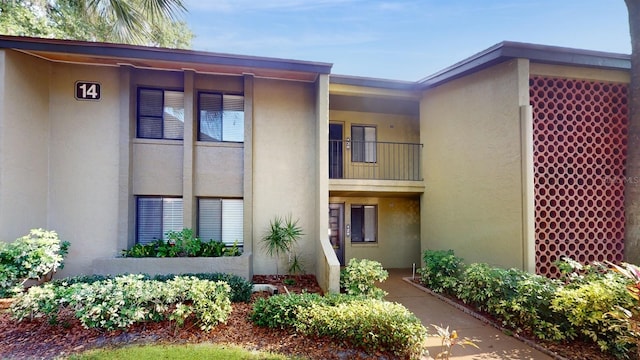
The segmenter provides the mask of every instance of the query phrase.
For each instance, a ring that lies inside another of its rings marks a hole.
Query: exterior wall
[[[18,237],[27,234],[30,228],[47,228],[47,206],[49,158],[49,129],[50,125],[49,114],[49,86],[51,74],[51,67],[47,62],[9,50],[0,50],[0,231],[0,240],[12,241]],[[66,94],[73,94],[70,89]]]
[[[330,110],[330,122],[343,123],[344,139],[351,138],[351,125],[371,125],[376,127],[377,133],[377,141],[386,142],[403,142],[416,143],[420,142],[420,125],[419,120],[415,117],[403,115],[385,114],[361,112]]]
[[[498,266],[524,268],[527,262],[528,237],[526,229],[525,198],[523,188],[526,181],[523,171],[523,165],[526,161],[522,156],[521,106],[528,106],[528,60],[511,60],[426,91],[421,102],[421,141],[424,145],[423,170],[426,188],[421,200],[422,222],[422,250],[452,249],[468,262],[486,262]]]
[[[50,175],[49,186],[48,227],[57,231],[61,238],[71,242],[70,252],[63,273],[68,274],[87,273],[90,269],[93,258],[116,255],[118,219],[120,102],[119,87],[119,70],[115,68],[84,66],[63,64],[53,64],[49,93],[50,99]],[[100,101],[79,101],[74,98],[74,83],[79,80],[97,81],[101,84],[102,96]]]
[[[260,240],[274,217],[291,215],[293,219],[297,219],[305,234],[298,244],[298,254],[302,256],[306,271],[315,271],[316,231],[319,227],[316,199],[318,183],[317,164],[319,160],[316,151],[317,126],[315,101],[316,97],[314,84],[288,82],[264,79],[255,79],[254,86],[253,133],[253,192],[253,214],[254,220],[253,239],[254,273],[259,274],[272,273],[276,272],[276,262],[266,254]],[[281,264],[278,270],[283,273],[287,271]]]
[[[344,203],[345,226],[351,223],[351,205],[377,205],[378,212],[377,217],[378,222],[377,231],[378,237],[376,243],[352,243],[350,237],[345,237],[345,265],[351,258],[362,259],[369,259],[378,261],[386,268],[411,268],[414,262],[418,268],[420,264],[420,203],[419,198],[381,197],[370,196],[366,197],[330,197],[330,203]]]

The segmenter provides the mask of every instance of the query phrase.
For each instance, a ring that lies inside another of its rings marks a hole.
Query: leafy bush
[[[8,243],[0,241],[0,297],[12,296],[16,292],[22,290],[22,284],[28,279],[40,279],[62,267],[63,269],[63,263],[64,257],[68,252],[69,242],[61,242],[56,232],[39,229],[31,229],[29,234],[17,239],[13,243]]]
[[[616,326],[618,320],[606,315],[618,307],[627,308],[633,305],[633,298],[627,294],[628,281],[617,274],[609,273],[598,279],[586,283],[570,284],[558,290],[551,304],[551,308],[558,313],[564,314],[572,326],[576,329],[577,333],[598,344],[601,350],[609,352],[621,357],[628,352],[632,344],[627,341],[625,332]]]
[[[229,285],[222,281],[216,282],[189,277],[176,277],[165,282],[144,279],[143,275],[126,275],[95,282],[90,284],[78,282],[68,286],[49,284],[30,288],[27,292],[18,296],[11,309],[14,318],[20,321],[26,318],[45,317],[54,324],[58,313],[65,307],[71,308],[84,327],[108,329],[126,328],[137,322],[171,320],[180,325],[193,314],[202,330],[208,331],[221,322],[225,322],[232,309],[228,295],[230,291]]]
[[[456,294],[460,300],[473,305],[484,311],[495,314],[501,300],[510,299],[515,295],[518,281],[524,272],[513,269],[508,270],[497,268],[493,268],[484,263],[475,263],[468,266],[461,276],[457,289]]]
[[[143,280],[152,280],[164,282],[171,280],[177,277],[194,277],[201,280],[218,281],[224,281],[231,287],[230,300],[233,302],[249,302],[252,294],[252,283],[241,277],[233,274],[221,273],[188,273],[179,275],[173,274],[164,274],[151,276],[147,274],[141,274]],[[69,286],[76,283],[82,283],[91,284],[97,282],[115,278],[109,275],[82,275],[80,276],[52,280],[52,284],[59,286]]]
[[[539,339],[559,341],[571,336],[575,331],[564,316],[551,310],[551,302],[560,284],[557,280],[553,280],[539,275],[535,275],[523,272],[516,283],[514,291],[511,297],[500,300],[492,313],[502,318],[503,325],[513,329],[517,332],[525,331],[533,333]]]
[[[314,336],[325,336],[347,342],[360,347],[371,353],[379,351],[389,351],[397,355],[417,358],[422,355],[427,331],[416,316],[400,304],[369,298],[342,303],[332,306],[314,304],[310,307],[299,310],[298,320],[296,324],[296,329],[304,334]]]
[[[349,296],[342,294],[329,294],[322,296],[318,294],[306,293],[301,294],[279,295],[272,296],[268,298],[260,298],[255,301],[250,319],[257,325],[272,328],[283,329],[296,327],[299,312],[314,305],[333,306],[338,304],[352,301],[358,297]]]
[[[145,244],[136,244],[128,250],[122,250],[122,256],[138,258],[143,257],[209,257],[232,256],[240,256],[241,252],[236,243],[232,246],[228,247],[221,241],[203,241],[195,237],[192,229],[185,228],[180,232],[170,231],[166,233],[167,240],[158,239],[152,242]]]
[[[421,282],[432,290],[439,293],[446,293],[450,294],[454,293],[458,283],[458,279],[463,269],[463,259],[455,256],[453,250],[426,250],[423,254],[424,267],[418,270],[421,277]]]
[[[349,295],[362,295],[373,298],[381,299],[387,294],[384,290],[380,289],[375,286],[375,282],[381,282],[387,279],[388,273],[379,262],[366,259],[360,260],[352,258],[347,265],[341,272],[341,285]]]

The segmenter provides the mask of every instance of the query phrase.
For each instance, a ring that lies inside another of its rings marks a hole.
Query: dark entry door
[[[343,177],[343,125],[340,123],[329,123],[329,178],[335,179],[339,179]]]
[[[329,203],[329,218],[330,240],[332,246],[336,254],[341,266],[345,266],[344,253],[344,203]]]

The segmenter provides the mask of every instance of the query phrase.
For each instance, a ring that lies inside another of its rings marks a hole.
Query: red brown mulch
[[[326,339],[317,339],[298,335],[292,332],[259,327],[255,325],[248,319],[253,307],[251,303],[233,303],[233,310],[226,324],[221,324],[208,333],[202,331],[192,323],[187,323],[184,327],[176,328],[168,322],[137,324],[126,330],[104,331],[93,329],[84,329],[71,313],[62,314],[57,325],[49,325],[46,320],[38,319],[19,323],[12,319],[8,311],[0,309],[0,359],[53,359],[95,348],[133,344],[150,343],[178,344],[207,342],[225,344],[231,343],[253,350],[269,351],[289,355],[295,355],[310,359],[397,359],[391,355],[382,353],[374,355],[370,355],[359,349],[346,344]],[[295,284],[283,285],[284,276],[256,276],[253,283],[267,283],[277,286],[280,294],[288,292],[297,293],[306,292],[320,293],[321,291],[313,275],[302,275],[294,278]],[[270,295],[263,293],[255,293],[252,298],[252,302],[257,298]]]

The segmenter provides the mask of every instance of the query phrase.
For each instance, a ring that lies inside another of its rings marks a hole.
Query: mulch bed
[[[289,355],[295,355],[310,359],[386,359],[390,360],[398,358],[388,354],[381,353],[374,355],[370,355],[357,348],[333,340],[304,337],[291,332],[258,327],[248,320],[252,309],[252,303],[236,303],[226,324],[221,324],[208,333],[201,331],[192,323],[186,323],[184,327],[176,328],[168,322],[137,324],[126,330],[104,331],[93,329],[84,329],[71,313],[62,314],[57,325],[48,324],[46,320],[38,319],[18,323],[11,318],[9,312],[0,309],[0,359],[53,359],[95,348],[121,346],[131,344],[157,343],[170,344],[197,343],[207,342],[224,344],[231,343],[250,349],[269,351]],[[255,276],[254,283],[272,284],[278,287],[280,293],[299,293],[303,292],[320,293],[321,289],[313,275],[294,276],[295,284],[284,285],[285,276]],[[257,298],[270,295],[264,293],[254,293],[252,302]]]

